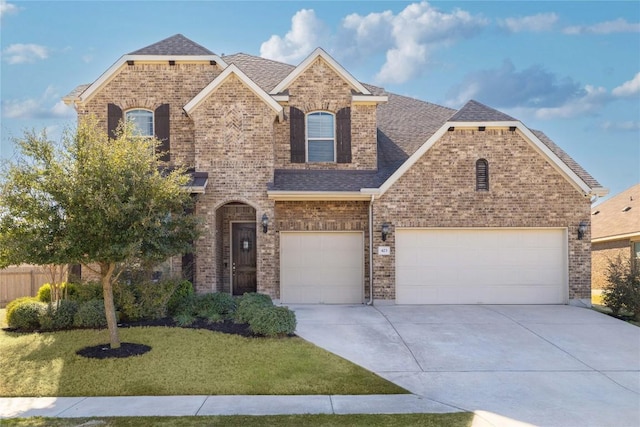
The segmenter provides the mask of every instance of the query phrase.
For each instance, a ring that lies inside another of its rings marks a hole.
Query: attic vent
[[[594,212],[593,211],[592,215],[597,215],[601,212],[598,210]]]
[[[168,61],[170,66],[175,66],[175,60],[170,60]]]
[[[127,60],[127,65],[132,66],[134,65],[134,61],[132,60]]]
[[[484,126],[479,126],[478,129],[478,131],[485,131],[486,129],[486,127]]]
[[[211,60],[210,62],[210,66],[211,65],[215,66],[217,63],[215,60]]]
[[[622,212],[626,212],[632,209],[630,208],[632,207],[628,206],[626,207],[622,210]]]

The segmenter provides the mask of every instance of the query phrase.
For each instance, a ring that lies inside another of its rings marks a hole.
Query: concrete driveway
[[[473,411],[483,424],[502,426],[526,425],[571,427],[576,426],[640,426],[640,328],[587,309],[568,306],[510,306],[292,305],[298,320],[297,334],[307,340],[366,368],[424,398],[432,400],[443,411]]]

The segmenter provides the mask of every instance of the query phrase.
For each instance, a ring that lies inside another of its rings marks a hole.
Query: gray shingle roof
[[[295,66],[274,61],[263,58],[250,55],[243,53],[239,53],[222,57],[227,64],[233,63],[239,68],[253,81],[264,90],[268,93],[278,84],[291,73]]]
[[[450,121],[463,122],[486,122],[517,121],[517,120],[499,111],[489,107],[474,100],[470,100],[448,120]]]
[[[63,98],[64,99],[69,99],[73,100],[78,98],[91,84],[83,84],[78,86]]]
[[[292,170],[278,169],[274,171],[274,182],[268,185],[268,190],[299,191],[358,191],[362,188],[379,187],[383,182],[376,171],[331,170]]]
[[[177,34],[170,37],[130,53],[130,55],[209,55],[213,55],[214,53],[202,46],[185,37],[181,34]]]

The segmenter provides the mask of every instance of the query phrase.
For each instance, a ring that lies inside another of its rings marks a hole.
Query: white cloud
[[[550,31],[558,20],[558,15],[554,13],[543,13],[539,14],[515,18],[508,18],[503,21],[499,22],[500,26],[513,33],[528,31],[529,32],[539,32]]]
[[[640,94],[640,72],[638,72],[633,79],[628,81],[617,87],[612,90],[612,94],[617,97],[629,97],[634,96]]]
[[[314,10],[310,9],[302,9],[295,14],[292,18],[292,27],[283,38],[277,35],[272,35],[269,40],[261,44],[260,53],[262,57],[279,61],[291,63],[298,62],[312,52],[312,50],[321,45],[328,33],[323,22],[316,17]]]
[[[34,44],[12,44],[3,50],[3,55],[9,64],[31,63],[48,58],[49,52],[45,46]]]
[[[605,88],[587,85],[583,96],[567,100],[564,104],[557,107],[535,109],[535,117],[541,119],[546,119],[569,118],[592,114],[600,110],[611,98],[611,97]]]
[[[640,131],[640,121],[630,121],[618,122],[606,121],[601,124],[601,128],[605,130],[621,131],[626,132],[633,132]]]
[[[623,18],[619,18],[612,21],[607,21],[587,26],[573,26],[567,27],[562,31],[566,34],[572,35],[589,34],[597,34],[628,33],[640,32],[640,23],[629,23]]]
[[[16,5],[11,3],[7,3],[6,0],[0,0],[0,18],[2,18],[6,16],[6,15],[13,14],[17,13],[19,9]]]
[[[354,28],[354,24],[358,24],[354,39],[357,46],[367,47],[369,42],[367,38],[374,34],[383,44],[391,41],[391,45],[386,52],[386,61],[374,80],[379,83],[402,83],[422,74],[428,61],[430,53],[439,46],[450,44],[458,40],[473,36],[488,24],[488,20],[478,16],[473,16],[464,10],[456,9],[450,13],[443,13],[426,2],[411,4],[395,16],[390,12],[384,12],[380,14],[372,14],[360,18],[355,14],[349,16],[349,28]]]
[[[70,118],[75,117],[74,109],[66,105],[59,99],[59,95],[52,86],[49,86],[39,98],[30,98],[19,100],[2,100],[1,110],[3,117],[13,119],[47,119]]]

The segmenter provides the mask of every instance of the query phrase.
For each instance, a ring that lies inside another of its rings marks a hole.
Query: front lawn
[[[144,355],[120,359],[89,359],[77,355],[76,351],[85,347],[108,342],[107,330],[78,330],[24,334],[0,331],[0,396],[112,396],[135,395],[204,395],[283,394],[382,394],[407,393],[403,389],[356,365],[298,338],[248,338],[204,330],[161,327],[120,328],[121,341],[150,345],[153,349]],[[0,313],[4,320],[4,309]]]

